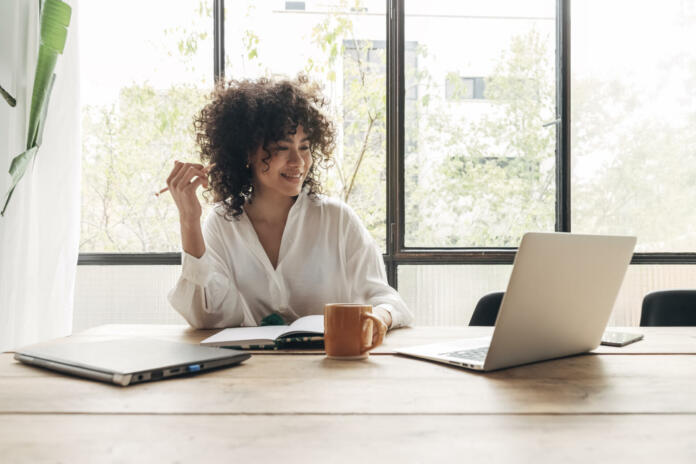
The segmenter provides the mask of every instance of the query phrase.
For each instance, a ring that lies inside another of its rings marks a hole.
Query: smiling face
[[[300,193],[304,181],[312,165],[312,159],[309,142],[302,126],[298,125],[294,134],[290,133],[283,139],[269,144],[266,151],[261,145],[250,159],[250,164],[253,174],[253,182],[255,194],[264,196],[273,195],[287,197],[294,197]]]

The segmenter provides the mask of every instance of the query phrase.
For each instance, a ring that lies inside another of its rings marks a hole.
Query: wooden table
[[[696,328],[631,328],[645,333],[645,340],[624,348],[603,347],[590,354],[482,374],[394,355],[393,348],[433,341],[486,335],[490,328],[408,328],[391,333],[381,350],[364,362],[333,361],[316,352],[291,353],[269,352],[254,356],[240,366],[186,378],[178,378],[124,388],[61,375],[15,362],[10,353],[0,354],[0,462],[305,462],[499,462],[610,463],[625,462],[696,463]],[[64,342],[138,335],[196,343],[211,333],[178,326],[109,325],[67,337]]]

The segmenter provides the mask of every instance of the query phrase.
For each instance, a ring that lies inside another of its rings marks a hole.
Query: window
[[[696,219],[688,200],[695,193],[696,165],[692,164],[696,122],[693,88],[696,54],[689,36],[696,27],[693,2],[667,0],[657,8],[633,2],[578,2],[546,0],[511,1],[385,0],[306,2],[257,2],[250,0],[213,0],[174,6],[155,1],[137,7],[146,9],[116,50],[101,41],[123,8],[84,8],[83,84],[84,154],[82,264],[89,256],[102,263],[128,262],[129,253],[143,252],[141,263],[178,264],[178,230],[174,205],[148,195],[161,186],[172,159],[195,159],[189,123],[213,86],[214,5],[225,6],[224,57],[214,63],[229,78],[306,74],[324,86],[339,133],[335,167],[325,172],[327,189],[352,205],[383,250],[388,277],[414,308],[419,324],[464,324],[474,301],[487,292],[503,290],[520,236],[526,230],[638,234],[638,252],[611,322],[628,325],[637,323],[637,302],[646,291],[689,281],[696,261]],[[176,274],[167,272],[160,289],[163,296]],[[87,252],[114,252],[105,258]],[[572,55],[572,80],[567,70]]]
[[[213,43],[212,3],[208,1],[173,3],[163,0],[143,1],[125,0],[113,4],[88,2],[81,6],[81,88],[83,157],[82,162],[82,211],[80,251],[131,253],[174,252],[180,249],[177,211],[170,197],[155,198],[153,194],[163,186],[175,159],[190,161],[196,160],[192,123],[194,114],[201,108],[213,85],[213,64],[211,60]]]
[[[411,0],[405,3],[405,39],[417,43],[418,69],[411,70],[407,59],[405,73],[415,78],[420,98],[415,106],[405,108],[405,124],[418,143],[406,144],[405,156],[405,247],[516,247],[524,230],[554,231],[555,214],[555,160],[556,138],[555,126],[544,126],[544,122],[555,119],[556,91],[555,86],[556,6],[554,1],[526,2],[522,11],[516,3],[502,1],[484,2],[420,2]],[[462,100],[483,100],[477,105],[461,105]],[[455,44],[476,44],[476,47],[460,47]]]
[[[660,3],[659,9],[649,2],[602,2],[593,0],[573,3],[572,96],[572,231],[638,235],[637,252],[696,252],[696,213],[692,201],[696,196],[696,170],[694,142],[696,138],[696,96],[693,89],[696,78],[696,50],[690,44],[696,25],[696,17],[687,15],[694,3],[675,0]],[[632,9],[630,21],[624,20],[625,7]]]
[[[386,251],[386,37],[385,2],[364,2],[369,8],[370,13],[350,2],[335,1],[316,4],[312,12],[274,10],[272,4],[248,0],[226,1],[226,76],[251,78],[267,75],[294,77],[302,71],[321,84],[331,104],[331,115],[338,129],[337,147],[334,157],[334,165],[325,172],[325,186],[329,194],[341,198],[354,209],[382,249]]]

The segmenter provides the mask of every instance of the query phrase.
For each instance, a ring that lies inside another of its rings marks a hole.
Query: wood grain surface
[[[696,463],[696,328],[632,328],[645,332],[646,341],[618,349],[599,349],[593,353],[527,365],[484,374],[391,354],[396,347],[486,335],[491,328],[409,328],[392,332],[379,353],[364,361],[329,361],[320,352],[256,354],[241,365],[193,376],[123,387],[77,378],[18,363],[11,353],[0,354],[0,462],[259,462],[441,462],[451,460],[473,462],[631,463],[640,462]],[[183,326],[137,326],[107,325],[61,339],[62,344],[134,335],[197,343],[214,331],[195,331]]]
[[[330,415],[257,416],[163,415],[10,415],[3,417],[3,462],[15,464],[45,462],[84,463],[126,462],[159,463],[405,463],[561,463],[565,464],[614,463],[650,463],[693,464],[696,460],[693,417],[676,415],[495,415],[473,416],[449,415],[342,416]]]

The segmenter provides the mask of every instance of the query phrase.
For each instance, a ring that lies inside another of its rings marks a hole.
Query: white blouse
[[[358,303],[378,306],[390,312],[392,319],[392,328],[409,325],[413,317],[401,297],[387,282],[383,259],[373,239],[352,209],[342,202],[322,196],[310,197],[304,189],[289,211],[280,246],[277,266],[274,270],[246,212],[231,221],[224,220],[222,207],[217,205],[204,222],[203,233],[206,249],[204,255],[198,259],[182,251],[182,272],[177,284],[167,295],[171,304],[194,328],[216,328],[258,325],[263,318],[273,313],[280,313],[288,323],[304,315],[322,314],[325,303]]]

